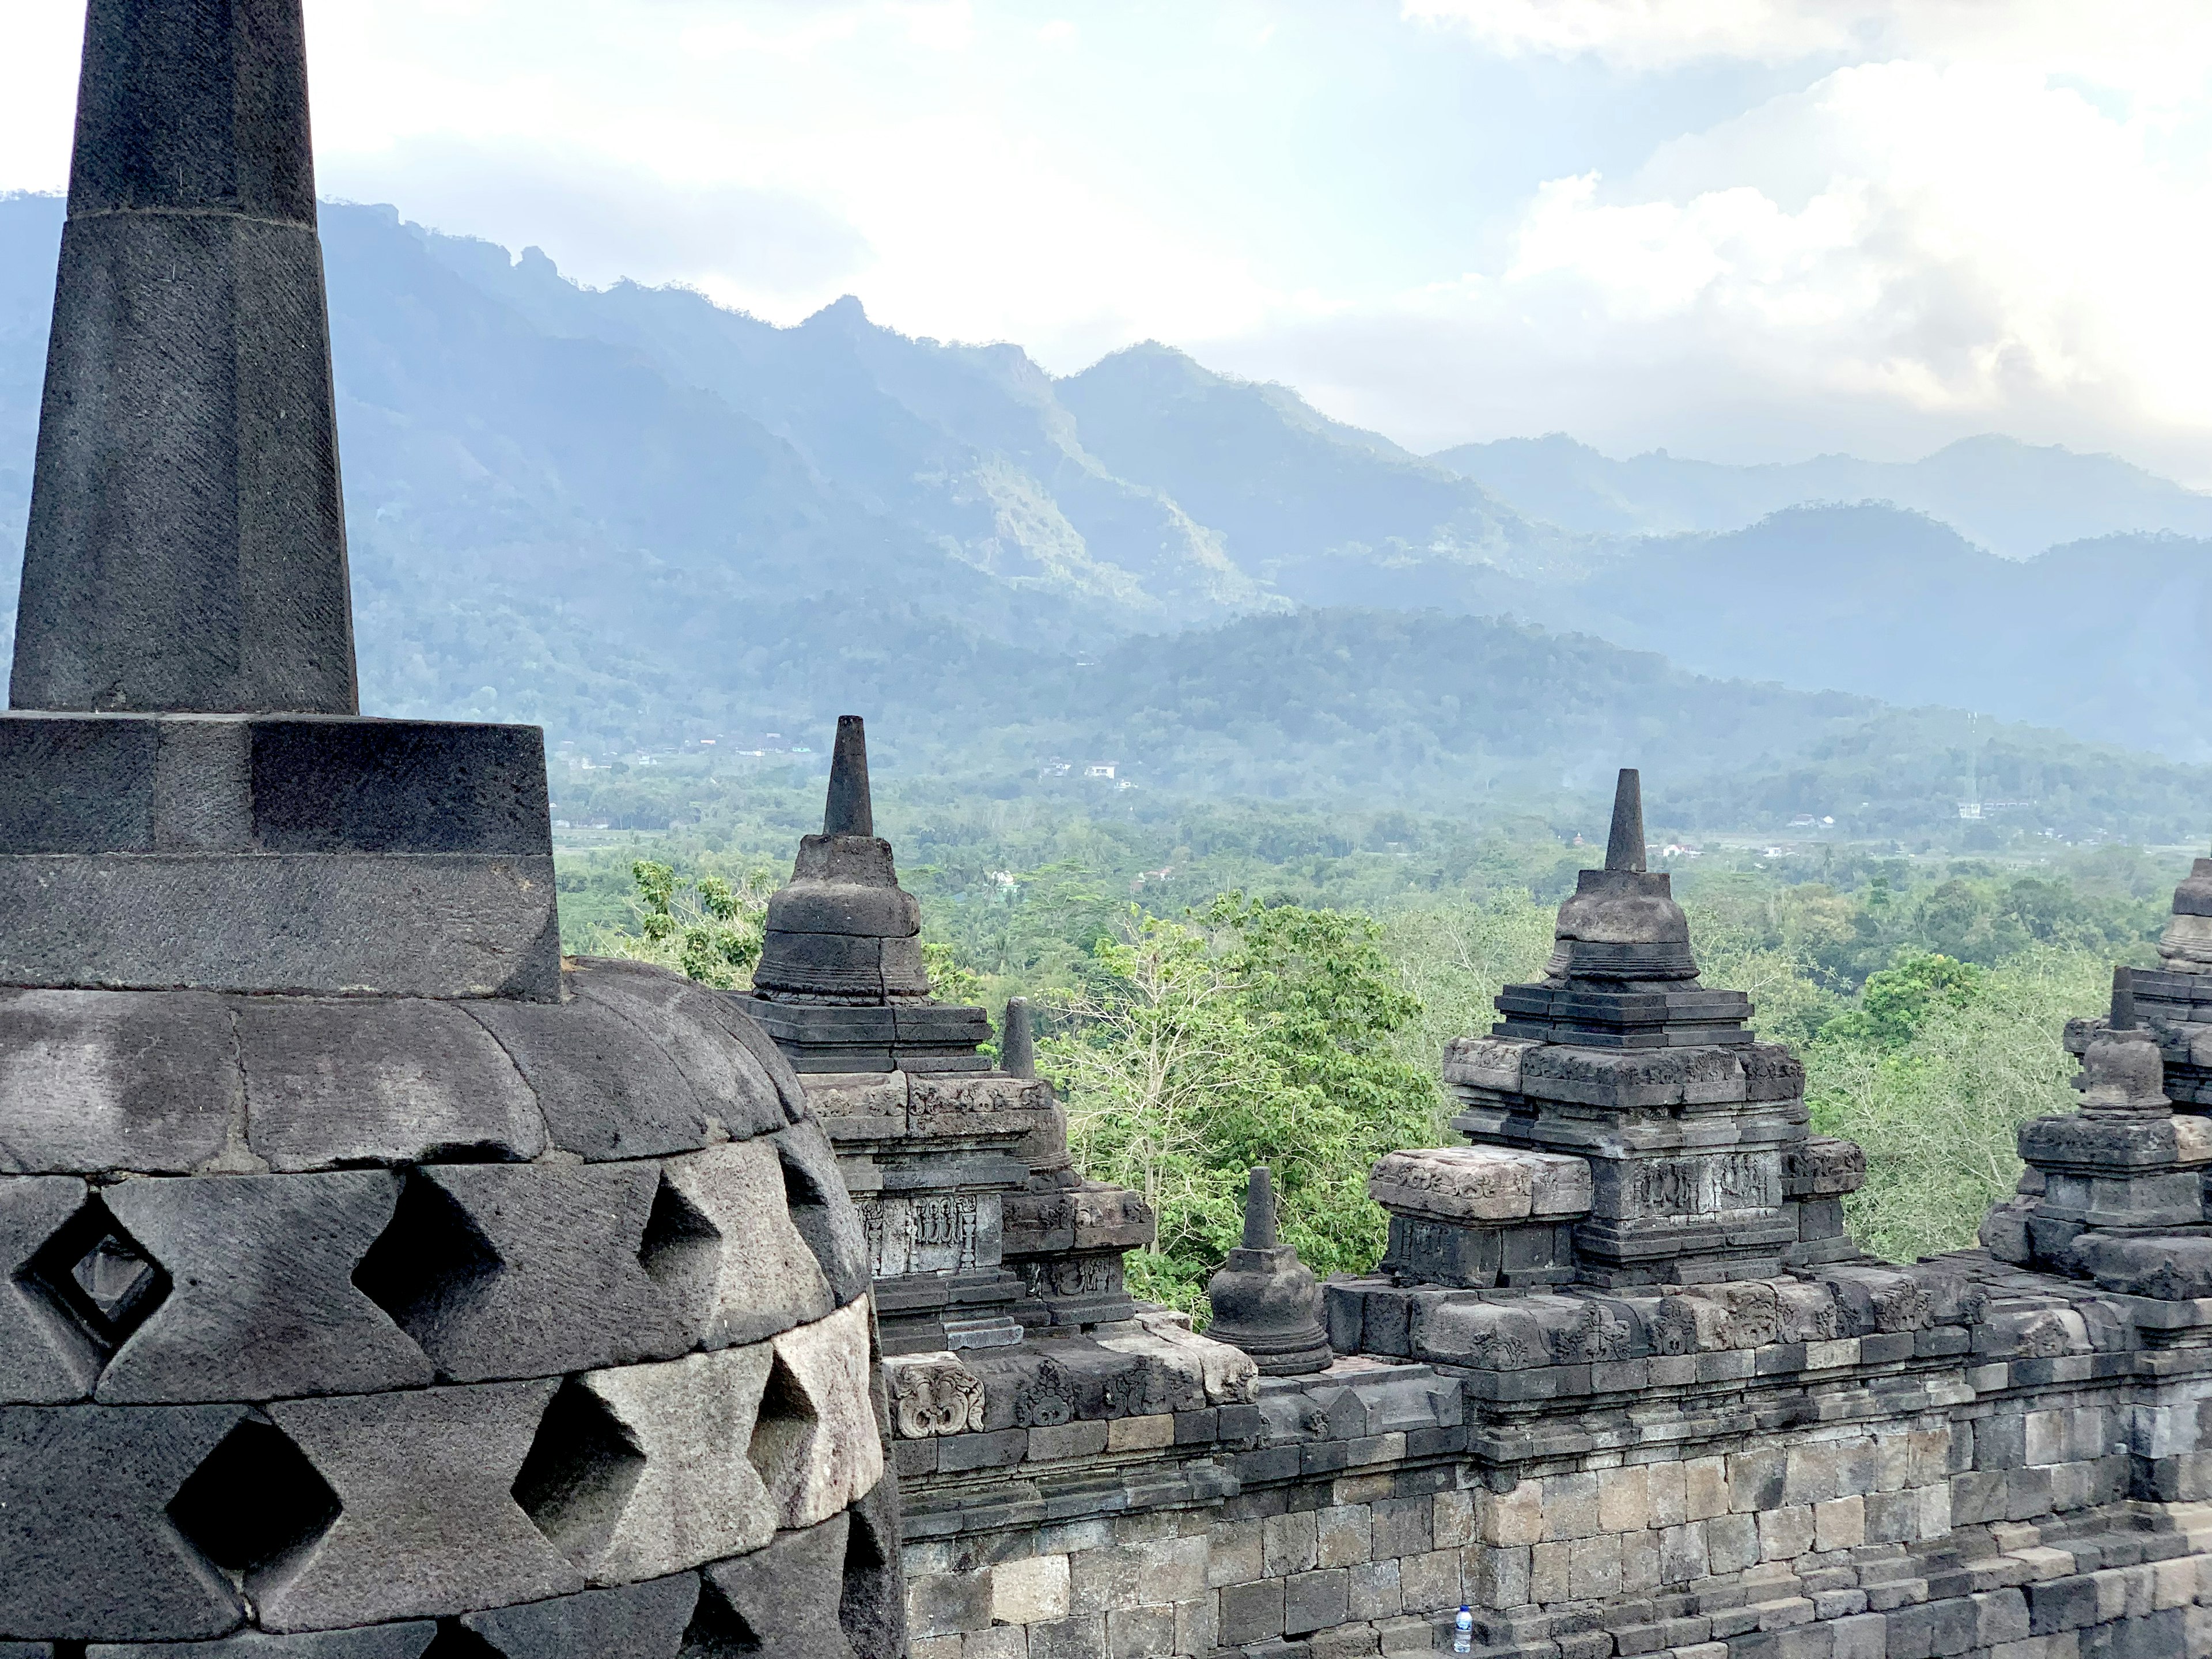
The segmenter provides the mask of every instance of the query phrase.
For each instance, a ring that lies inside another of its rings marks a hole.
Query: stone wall
[[[1814,1338],[1712,1319],[1696,1352],[1653,1352],[1654,1325],[1636,1320],[1620,1358],[1496,1370],[1362,1355],[1313,1377],[1218,1386],[1116,1415],[1103,1391],[1068,1424],[1021,1428],[981,1376],[975,1426],[897,1440],[915,1659],[1017,1659],[1425,1652],[1443,1645],[1462,1600],[1477,1608],[1477,1650],[1546,1659],[1673,1653],[1685,1659],[1906,1659],[1965,1653],[2031,1659],[2212,1653],[2212,1352],[2168,1326],[2140,1327],[2114,1298],[2063,1293],[1972,1252],[1897,1278],[1934,1292],[1850,1334]],[[1337,1285],[1330,1297],[1339,1338],[1370,1287]],[[2197,1306],[2190,1337],[2212,1325],[2212,1304]]]

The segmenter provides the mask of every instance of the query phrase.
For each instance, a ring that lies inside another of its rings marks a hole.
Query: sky
[[[1755,462],[1837,450],[1903,459],[1984,430],[2119,454],[2203,488],[2212,481],[2212,4],[2204,0],[307,0],[319,183],[326,197],[386,204],[434,228],[543,249],[579,282],[679,283],[781,324],[854,293],[874,319],[916,336],[1019,343],[1056,374],[1144,338],[1176,344],[1220,371],[1293,385],[1324,410],[1419,449],[1563,429],[1604,449]],[[0,0],[0,189],[57,190],[65,182],[82,0]]]

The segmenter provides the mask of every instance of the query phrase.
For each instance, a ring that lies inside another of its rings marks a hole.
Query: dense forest
[[[1043,1068],[1062,1089],[1087,1168],[1146,1192],[1161,1208],[1161,1247],[1133,1263],[1146,1293],[1198,1310],[1205,1278],[1235,1238],[1243,1170],[1258,1161],[1277,1167],[1287,1234],[1322,1272],[1364,1267],[1381,1250],[1381,1212],[1364,1199],[1365,1169],[1383,1150],[1449,1139],[1437,1060],[1449,1037],[1486,1028],[1499,986],[1540,973],[1557,902],[1597,849],[1535,818],[1478,830],[1456,820],[1212,801],[1140,816],[1035,799],[994,802],[896,786],[878,792],[878,824],[899,848],[902,880],[921,897],[933,978],[940,995],[997,1008],[1018,994],[1039,1010]],[[1755,846],[1672,857],[1706,983],[1749,992],[1759,1030],[1804,1057],[1816,1127],[1864,1144],[1872,1175],[1850,1208],[1863,1244],[1899,1260],[1971,1243],[1982,1212],[2019,1175],[2012,1135],[2022,1119],[2070,1105],[2063,1020],[2098,1007],[2114,962],[2147,964],[2185,858],[2116,845],[2022,857],[1885,854],[1834,842],[1778,859]],[[570,949],[644,956],[721,985],[746,983],[764,902],[819,808],[811,780],[789,775],[702,831],[604,832],[560,856],[564,935]]]

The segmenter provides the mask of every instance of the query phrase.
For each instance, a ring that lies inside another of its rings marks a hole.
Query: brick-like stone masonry
[[[1608,863],[1562,911],[1560,951],[1544,985],[1507,988],[1498,1033],[1455,1043],[1445,1063],[1473,1146],[1385,1158],[1370,1188],[1393,1215],[1391,1254],[1378,1273],[1326,1286],[1334,1365],[1312,1376],[1257,1378],[1156,1312],[1137,1321],[1153,1343],[1130,1346],[1101,1325],[1092,1344],[1129,1362],[1118,1380],[1088,1351],[1066,1371],[1067,1407],[1035,1417],[1030,1372],[994,1373],[991,1356],[945,1354],[892,1362],[895,1426],[914,1659],[1304,1659],[1448,1650],[1454,1613],[1472,1605],[1476,1653],[1511,1659],[2153,1659],[2212,1654],[2212,1286],[2197,1294],[2203,1214],[2166,1236],[2170,1173],[2204,1120],[2149,1133],[2175,1109],[2147,1094],[2136,1047],[2089,1058],[2092,1044],[2155,1042],[2172,1072],[2195,1065],[2180,971],[2153,980],[2166,1013],[2140,998],[2149,1039],[2083,1023],[2084,1114],[2166,1150],[2097,1172],[2096,1205],[2042,1214],[2045,1182],[1991,1218],[1999,1244],[1899,1268],[1861,1257],[1841,1229],[1840,1200],[1864,1175],[1856,1147],[1807,1134],[1795,1060],[1741,1032],[1742,1000],[1697,989],[1680,911],[1641,865],[1641,825],[1631,817]],[[2070,1116],[2023,1131],[2023,1148],[2079,1147]],[[2186,1068],[2166,1092],[2194,1102]]]

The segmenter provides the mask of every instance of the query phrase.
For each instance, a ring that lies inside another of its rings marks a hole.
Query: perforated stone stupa
[[[886,1471],[865,1237],[798,1077],[744,1009],[657,969],[559,957],[541,733],[533,728],[363,720],[357,705],[298,0],[92,0],[11,692],[0,726],[0,1650],[12,1658],[149,1651],[379,1659],[763,1653],[889,1659],[905,1651],[896,1498]]]

